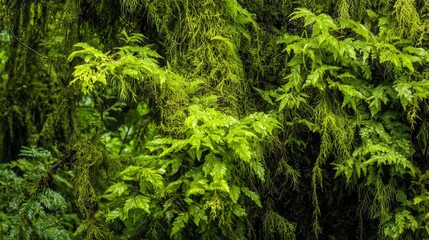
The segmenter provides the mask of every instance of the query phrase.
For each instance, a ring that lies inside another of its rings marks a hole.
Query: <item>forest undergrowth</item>
[[[120,0],[12,1],[0,0],[0,240],[19,239],[267,239],[429,239],[429,113],[429,2],[420,0],[302,0]]]

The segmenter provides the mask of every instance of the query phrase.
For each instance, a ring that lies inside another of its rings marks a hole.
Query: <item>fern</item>
[[[0,219],[2,223],[0,227],[0,232],[1,236],[7,239],[73,239],[73,228],[79,221],[76,214],[72,213],[71,203],[66,198],[72,189],[71,184],[66,180],[71,178],[65,171],[60,171],[56,173],[51,172],[54,165],[58,164],[58,160],[52,157],[51,153],[44,149],[33,146],[31,147],[23,147],[20,156],[23,157],[16,161],[1,165],[0,178],[0,191],[8,194],[2,194],[0,198],[1,202],[0,207]],[[64,188],[60,190],[55,190],[58,188]]]
[[[303,125],[320,137],[319,144],[311,174],[312,197],[314,209],[313,216],[313,230],[317,238],[321,231],[320,216],[322,215],[319,198],[319,190],[324,191],[324,164],[329,161],[336,166],[336,176],[344,175],[348,183],[356,184],[363,179],[369,191],[376,199],[365,209],[371,216],[384,220],[392,210],[394,190],[400,184],[395,179],[415,178],[419,173],[411,158],[412,151],[409,128],[400,122],[401,114],[392,113],[398,105],[408,112],[406,116],[413,127],[416,121],[421,102],[426,98],[426,80],[415,80],[411,76],[420,75],[416,72],[426,60],[426,52],[413,46],[409,40],[390,38],[389,19],[380,19],[379,26],[381,31],[377,34],[373,33],[365,26],[348,18],[347,13],[343,12],[344,16],[338,23],[326,14],[316,14],[307,9],[297,8],[291,15],[291,20],[303,19],[303,27],[311,31],[311,36],[300,36],[285,34],[277,42],[284,45],[284,51],[288,57],[287,67],[281,87],[268,92],[262,92],[268,101],[277,100],[278,111],[284,116],[289,126]],[[384,71],[380,80],[373,71]],[[384,175],[388,180],[387,185],[379,176]],[[392,236],[392,232],[386,226],[387,235]],[[351,32],[345,37],[341,36],[346,31]],[[350,145],[356,140],[358,145]],[[370,111],[370,115],[366,114],[366,109]],[[398,0],[396,4],[404,4]],[[379,68],[373,66],[375,62]],[[293,114],[286,113],[293,110]]]
[[[73,74],[74,78],[69,85],[79,83],[81,90],[84,95],[90,94],[101,86],[108,84],[116,89],[120,99],[125,100],[130,94],[135,101],[136,95],[132,86],[133,80],[141,81],[147,78],[152,78],[159,79],[161,72],[156,59],[162,57],[154,51],[148,46],[143,47],[135,46],[141,42],[144,37],[140,34],[129,36],[124,32],[124,40],[126,44],[131,44],[123,47],[117,48],[115,52],[111,53],[103,53],[99,50],[85,43],[79,43],[74,46],[84,48],[70,54],[68,58],[69,61],[79,58],[84,60],[84,64],[76,66]]]
[[[62,1],[0,1],[0,45],[0,129],[0,163],[0,239],[15,239],[318,239],[370,239],[429,239],[429,211],[427,159],[429,155],[428,108],[428,67],[427,37],[429,30],[429,1],[401,0],[307,0],[303,1],[279,0],[213,0],[185,1],[180,0]]]
[[[264,168],[255,154],[252,146],[271,134],[280,125],[277,121],[268,115],[261,113],[254,113],[240,120],[211,108],[200,105],[191,105],[188,109],[189,115],[185,122],[187,133],[187,139],[157,138],[148,145],[153,154],[146,156],[142,155],[136,159],[137,165],[128,167],[119,175],[123,181],[109,187],[104,197],[109,200],[111,206],[119,206],[116,210],[108,212],[106,216],[109,221],[119,217],[122,221],[126,221],[134,206],[135,198],[143,198],[134,195],[132,182],[137,182],[141,193],[146,193],[145,202],[139,207],[147,213],[133,211],[133,219],[140,219],[144,214],[154,220],[162,212],[167,212],[175,216],[170,229],[170,237],[178,237],[183,231],[192,227],[191,222],[202,229],[202,233],[209,230],[213,231],[212,226],[218,226],[223,235],[227,227],[226,223],[237,217],[242,217],[246,215],[246,211],[241,202],[246,199],[240,198],[241,192],[258,206],[263,207],[259,195],[235,180],[236,172],[235,164],[246,166],[252,171],[256,178],[264,181]],[[121,206],[122,199],[128,196],[133,196],[125,201],[125,205]],[[170,199],[176,199],[174,203],[164,204]],[[180,213],[176,215],[174,209],[180,209]],[[202,164],[195,165],[198,161]]]

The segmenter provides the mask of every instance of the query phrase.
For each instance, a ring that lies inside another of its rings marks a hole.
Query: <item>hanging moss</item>
[[[371,239],[428,239],[428,122],[428,17],[429,3],[421,0],[303,0],[124,0],[10,1],[0,0],[0,162],[5,163],[0,170],[0,191],[4,204],[0,203],[0,235],[20,239],[169,239]]]

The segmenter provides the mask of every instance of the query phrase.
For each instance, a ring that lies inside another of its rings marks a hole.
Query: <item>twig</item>
[[[37,55],[42,58],[47,58],[45,57],[40,54],[35,50],[30,47],[18,39],[13,32],[10,23],[9,25],[9,31],[15,40],[19,41],[17,42],[19,43],[23,46],[31,51]]]

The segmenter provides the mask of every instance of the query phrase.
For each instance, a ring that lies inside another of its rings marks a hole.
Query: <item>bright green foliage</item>
[[[240,120],[209,107],[217,98],[212,96],[206,100],[207,107],[202,103],[189,106],[189,116],[185,119],[186,139],[157,138],[147,144],[152,154],[135,157],[135,165],[128,166],[119,176],[121,181],[109,187],[104,197],[111,202],[107,205],[110,209],[106,214],[106,220],[110,221],[118,218],[124,222],[127,228],[133,229],[142,219],[153,222],[162,221],[172,223],[168,229],[169,236],[176,238],[184,237],[184,232],[194,232],[196,238],[211,239],[215,236],[222,238],[234,239],[238,236],[231,227],[231,223],[240,223],[239,218],[247,215],[243,203],[249,200],[253,201],[257,206],[262,207],[259,195],[247,187],[238,178],[242,173],[260,180],[264,181],[264,169],[262,160],[257,150],[257,144],[279,127],[279,123],[273,118],[263,113],[254,113]],[[147,237],[155,237],[161,234],[161,229],[151,229],[147,225],[139,231]]]
[[[375,200],[367,206],[362,202],[362,208],[369,213],[372,218],[381,218],[381,224],[390,216],[391,206],[394,202],[395,189],[402,186],[400,179],[416,177],[417,171],[410,158],[412,150],[409,138],[411,129],[399,119],[404,116],[394,111],[400,106],[409,113],[406,116],[411,124],[415,124],[415,119],[420,109],[419,104],[427,98],[428,88],[423,74],[416,72],[416,68],[428,63],[427,53],[424,49],[414,47],[411,42],[399,38],[391,42],[384,36],[386,26],[380,21],[380,32],[377,36],[364,26],[351,20],[342,20],[338,23],[326,14],[316,15],[306,9],[298,9],[292,15],[292,19],[304,18],[304,26],[311,26],[311,37],[292,36],[288,34],[280,38],[279,43],[287,45],[284,50],[290,57],[287,65],[291,72],[285,76],[286,83],[280,88],[267,94],[279,102],[279,111],[305,109],[303,113],[290,120],[296,124],[305,124],[311,131],[319,133],[321,137],[320,149],[312,173],[313,202],[314,206],[314,232],[321,232],[318,220],[320,213],[317,188],[323,188],[322,166],[331,156],[336,156],[337,175],[344,174],[349,183],[357,184],[360,178],[364,178],[364,184]],[[395,232],[389,224],[384,225],[384,231],[387,236],[398,238],[406,229],[417,230],[417,221],[402,226]],[[414,217],[403,211],[395,215],[395,225],[404,224]],[[354,33],[350,37],[342,39],[337,36],[346,30]],[[351,143],[354,139],[353,132],[359,133],[358,142],[352,149]],[[374,71],[386,71],[380,80]],[[379,69],[373,69],[373,64],[378,64]]]
[[[136,99],[136,95],[133,89],[137,87],[131,84],[135,81],[138,83],[149,77],[158,77],[160,73],[156,58],[162,57],[154,51],[150,49],[150,46],[141,47],[133,45],[140,43],[143,39],[143,35],[139,34],[128,36],[124,32],[124,43],[129,45],[123,47],[117,48],[114,53],[106,54],[95,48],[85,43],[79,43],[74,46],[79,47],[83,50],[74,51],[67,59],[70,61],[78,57],[84,60],[84,64],[76,66],[73,73],[74,79],[69,84],[80,83],[82,93],[86,95],[92,93],[98,84],[107,85],[114,87],[118,93],[120,99],[125,100],[130,93],[134,101]]]
[[[398,239],[404,232],[407,229],[412,231],[413,233],[417,229],[419,225],[412,215],[411,215],[409,211],[405,210],[402,211],[394,214],[391,221],[384,226],[384,234],[394,239]]]
[[[429,52],[429,2],[418,0],[302,0],[122,0],[0,1],[0,239],[360,239],[429,239],[429,120]]]

